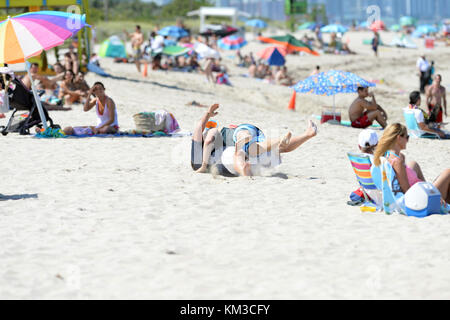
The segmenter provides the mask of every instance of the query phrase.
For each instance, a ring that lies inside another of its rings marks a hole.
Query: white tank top
[[[107,122],[110,120],[109,117],[108,107],[106,101],[105,104],[103,114],[100,114],[99,109],[99,99],[97,99],[96,104],[96,111],[98,119],[96,128],[98,128],[102,126]],[[114,110],[115,115],[115,119],[113,123],[109,125],[112,127],[119,127],[118,122],[117,113],[117,109]]]

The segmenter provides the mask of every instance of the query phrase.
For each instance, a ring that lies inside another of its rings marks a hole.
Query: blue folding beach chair
[[[407,128],[411,135],[416,138],[441,139],[440,138],[440,136],[436,133],[432,133],[426,132],[420,129],[414,114],[414,111],[410,109],[404,109],[403,112],[406,123]]]
[[[386,214],[390,215],[394,213],[399,213],[407,216],[405,202],[405,195],[402,191],[395,172],[393,168],[386,158],[382,157],[381,160],[381,165],[378,167],[373,165],[371,169],[371,173],[374,181],[377,186],[381,187],[382,197],[382,201],[383,209]],[[450,206],[441,206],[441,214],[448,214],[450,210]]]

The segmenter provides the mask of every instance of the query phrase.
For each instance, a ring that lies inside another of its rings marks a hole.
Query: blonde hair
[[[407,136],[407,128],[403,125],[399,123],[394,123],[396,124],[389,125],[385,130],[383,135],[380,139],[374,154],[374,162],[375,166],[379,166],[381,163],[380,157],[384,156],[385,153],[395,145],[398,136]]]

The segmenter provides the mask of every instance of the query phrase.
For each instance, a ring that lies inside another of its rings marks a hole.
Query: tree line
[[[161,18],[167,19],[186,16],[187,12],[198,9],[202,6],[211,6],[212,2],[209,0],[174,0],[168,4],[163,6],[160,6],[153,2],[143,2],[140,0],[90,0],[91,19],[94,21],[118,21],[122,20],[145,21],[157,20]]]

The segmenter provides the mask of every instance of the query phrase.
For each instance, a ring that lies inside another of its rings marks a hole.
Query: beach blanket
[[[36,138],[64,138],[68,139],[91,138],[144,138],[167,137],[182,137],[191,136],[193,133],[180,131],[176,133],[166,133],[161,131],[150,133],[151,132],[139,131],[135,130],[121,131],[115,134],[97,134],[95,135],[89,134],[69,135],[71,136],[66,135],[59,129],[53,129],[49,128],[49,131],[45,133],[43,132],[39,133],[34,136]]]
[[[350,121],[342,120],[341,121],[340,125],[348,127],[351,127],[351,123]],[[369,127],[373,128],[380,128],[382,127],[378,124],[374,124]],[[321,120],[322,117],[319,115],[311,115],[318,120]]]

